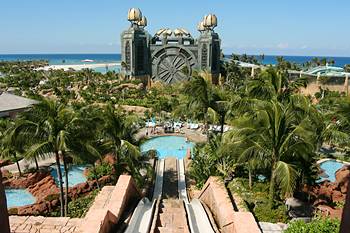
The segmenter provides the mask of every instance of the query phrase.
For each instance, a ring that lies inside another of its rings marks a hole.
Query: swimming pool
[[[25,189],[5,189],[5,193],[7,202],[7,208],[18,207],[27,205],[34,204],[36,201],[35,197],[29,192]]]
[[[69,167],[68,176],[68,186],[71,187],[72,187],[78,184],[83,183],[87,181],[87,179],[84,174],[83,174],[86,167],[87,166],[79,165],[74,165]],[[51,168],[51,175],[54,177],[56,184],[59,184],[59,182],[57,174],[57,169],[56,165],[52,165]],[[64,168],[62,164],[61,166],[62,176],[63,182],[65,182],[65,177]]]
[[[336,179],[335,175],[336,171],[343,167],[346,164],[337,161],[335,160],[328,160],[321,163],[320,164],[320,168],[325,171],[325,174],[329,177],[322,177],[317,181],[320,182],[321,182],[325,180],[328,180],[335,183]]]
[[[151,150],[157,150],[158,154],[160,158],[164,158],[168,156],[173,156],[178,158],[182,158],[186,156],[187,149],[191,149],[196,145],[192,142],[186,142],[186,141],[185,137],[177,136],[162,136],[158,137],[152,138],[143,143],[140,148],[142,153]]]

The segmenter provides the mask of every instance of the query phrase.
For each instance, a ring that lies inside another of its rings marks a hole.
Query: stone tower
[[[131,23],[131,26],[121,34],[121,49],[122,71],[128,76],[134,78],[147,79],[150,75],[150,51],[149,46],[150,40],[149,35],[145,28],[147,25],[147,21],[146,17],[142,16],[141,11],[137,8],[131,8],[128,13],[128,19]]]
[[[198,39],[198,55],[199,65],[200,70],[208,72],[211,76],[213,83],[217,83],[220,72],[220,63],[221,51],[220,47],[221,41],[218,35],[214,30],[217,25],[217,19],[215,15],[211,14],[205,16],[202,22],[199,23],[198,27],[198,31],[201,33]]]

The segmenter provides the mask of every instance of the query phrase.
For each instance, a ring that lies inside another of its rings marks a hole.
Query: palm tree
[[[25,113],[23,117],[28,120],[26,124],[29,127],[33,128],[34,124],[36,127],[33,136],[28,142],[32,145],[27,150],[26,157],[31,158],[35,156],[46,157],[54,155],[56,161],[60,192],[61,212],[61,216],[68,214],[66,213],[68,202],[68,172],[66,162],[66,153],[69,149],[66,145],[76,136],[69,131],[76,126],[76,120],[74,112],[64,105],[52,100],[48,100],[44,99],[38,104],[33,107],[30,111]],[[61,164],[60,159],[62,159],[65,173],[65,186],[66,184],[65,192],[63,190],[63,186]],[[64,192],[66,197],[64,199]]]
[[[253,98],[262,99],[271,99],[276,97],[280,101],[288,101],[288,97],[297,92],[298,92],[301,87],[306,87],[308,83],[307,79],[304,77],[298,78],[294,80],[289,80],[287,74],[284,72],[280,72],[275,69],[271,67],[261,72],[258,78],[250,80],[248,84],[247,91],[248,89],[248,95]]]
[[[141,180],[140,169],[145,168],[149,171],[147,163],[142,162],[146,159],[140,152],[138,148],[127,140],[132,140],[131,132],[136,132],[134,127],[131,122],[126,120],[128,118],[119,112],[110,104],[108,104],[101,113],[102,117],[103,124],[99,136],[100,140],[104,145],[107,151],[112,153],[116,156],[117,164],[116,163],[118,175],[124,172],[131,174],[138,183]]]
[[[193,77],[188,83],[187,82],[184,88],[184,93],[187,97],[188,100],[187,107],[197,118],[201,118],[204,120],[205,130],[208,135],[208,109],[210,106],[209,94],[209,88],[208,84],[203,77],[197,76]]]
[[[308,164],[312,163],[315,155],[314,142],[316,136],[310,120],[305,114],[303,119],[299,118],[295,112],[295,107],[292,103],[282,104],[275,100],[269,101],[257,101],[254,115],[245,115],[235,121],[235,129],[230,133],[231,137],[231,143],[236,146],[237,150],[241,150],[240,162],[248,162],[253,159],[259,161],[267,167],[271,168],[270,178],[269,199],[271,208],[273,207],[276,193],[276,186],[280,187],[283,195],[288,196],[292,195],[297,183],[297,179],[302,172],[299,168],[301,163]]]
[[[20,149],[22,148],[21,144],[23,141],[16,137],[16,126],[14,122],[7,122],[7,129],[0,133],[1,139],[1,143],[2,151],[1,156],[9,158],[7,157],[13,156],[15,162],[20,176],[22,176],[22,172],[19,164],[18,155],[22,152],[24,152]]]

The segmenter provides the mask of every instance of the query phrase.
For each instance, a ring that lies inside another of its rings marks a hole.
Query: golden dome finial
[[[142,20],[142,13],[140,9],[138,8],[131,8],[130,10],[129,8],[128,15],[128,21],[132,22],[133,23],[137,23],[137,22]]]
[[[147,18],[144,16],[143,15],[141,20],[137,22],[137,25],[141,27],[146,27],[147,25]]]
[[[217,18],[215,14],[209,14],[205,16],[204,17],[203,22],[203,26],[206,28],[211,29],[211,30],[217,26]]]

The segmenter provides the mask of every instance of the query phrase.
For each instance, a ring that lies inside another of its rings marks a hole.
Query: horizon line
[[[230,56],[233,54],[237,55],[241,55],[245,54],[249,56],[258,56],[265,55],[263,56],[282,57],[313,57],[330,58],[334,57],[341,58],[350,58],[350,55],[301,55],[285,54],[281,55],[271,54],[266,54],[262,53],[258,54],[238,53],[224,53],[224,56]],[[95,52],[91,53],[78,53],[70,52],[64,53],[66,52],[58,53],[42,53],[38,52],[40,53],[0,53],[0,57],[2,55],[103,55],[119,55],[122,53],[110,53],[106,52],[100,53]]]

